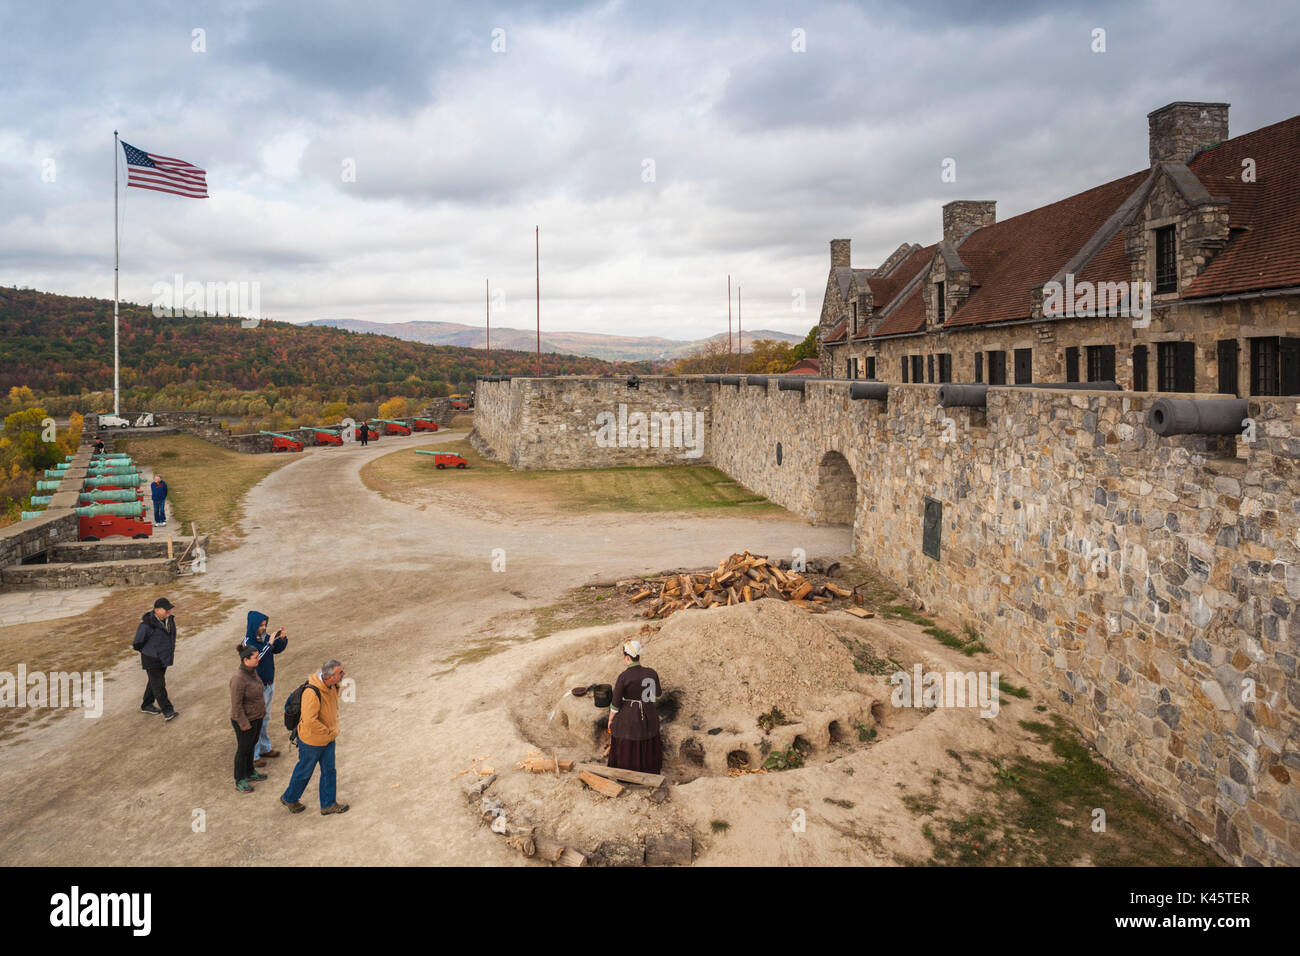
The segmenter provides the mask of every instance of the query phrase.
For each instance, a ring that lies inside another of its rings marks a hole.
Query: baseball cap
[[[160,598],[155,601],[154,606],[155,609],[160,609],[170,610],[175,606],[165,598]]]

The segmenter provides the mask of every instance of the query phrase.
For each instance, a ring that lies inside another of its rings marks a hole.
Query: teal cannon
[[[33,495],[30,499],[31,504],[36,505],[43,505],[48,506],[52,501],[52,496],[43,496]]]
[[[103,486],[119,488],[124,487],[133,487],[143,482],[143,476],[138,473],[132,472],[114,475],[89,476],[84,479],[84,489],[97,488]]]
[[[21,511],[21,519],[23,521],[38,517],[45,513],[42,511]]]
[[[58,491],[62,482],[55,480],[37,480],[35,491]]]
[[[67,467],[57,468],[45,469],[44,473],[44,477],[50,479],[60,479],[66,476]]]
[[[138,470],[138,466],[129,462],[123,462],[125,463],[100,466],[91,465],[88,469],[88,474],[94,476],[108,474],[120,474],[127,473]]]
[[[291,435],[262,430],[260,434],[272,436],[272,452],[299,452],[303,450],[303,442],[299,439]]]
[[[80,517],[92,517],[108,515],[130,517],[141,517],[144,512],[143,502],[109,502],[75,507],[76,514]]]
[[[79,493],[79,504],[87,505],[97,502],[126,502],[139,500],[139,491],[134,488],[125,488],[123,489],[106,489],[83,491]]]

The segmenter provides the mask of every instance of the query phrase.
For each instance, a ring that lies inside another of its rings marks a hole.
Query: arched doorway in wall
[[[857,493],[857,481],[847,459],[837,451],[828,451],[822,458],[818,466],[817,484],[813,502],[814,522],[820,525],[853,525],[856,515]]]

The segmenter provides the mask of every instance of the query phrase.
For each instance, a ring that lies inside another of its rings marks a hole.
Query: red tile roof
[[[973,232],[960,246],[957,253],[971,269],[972,289],[968,298],[948,319],[944,327],[959,327],[973,324],[1027,318],[1031,315],[1031,289],[1050,280],[1081,248],[1129,196],[1150,176],[1150,170],[1144,170]]]
[[[1243,228],[1183,292],[1184,299],[1242,292],[1300,286],[1300,115],[1224,142],[1193,157],[1188,166],[1212,196],[1228,196],[1230,227]],[[1242,160],[1255,160],[1256,183],[1242,183]]]
[[[847,324],[847,320],[843,319],[832,328],[822,340],[824,344],[833,344],[844,339]]]
[[[788,370],[786,374],[820,375],[820,360],[816,358],[806,358],[799,361]]]
[[[938,243],[915,250],[898,263],[887,276],[877,276],[868,280],[877,311],[882,311],[888,308],[905,288],[919,273],[928,268]],[[895,325],[895,314],[891,313],[874,334],[891,334],[885,328]],[[861,329],[854,339],[865,339],[871,337],[868,322],[860,322]],[[916,331],[913,327],[905,331]]]

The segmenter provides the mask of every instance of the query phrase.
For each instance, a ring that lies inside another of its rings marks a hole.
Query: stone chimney
[[[1228,140],[1228,119],[1229,103],[1180,102],[1169,104],[1148,114],[1149,130],[1149,158],[1152,167],[1168,162],[1186,163],[1196,151]]]
[[[955,200],[946,204],[942,207],[943,242],[955,242],[971,230],[993,225],[996,221],[996,201]]]
[[[830,242],[830,256],[832,268],[840,266],[846,267],[850,267],[850,251],[851,239],[832,239]]]

